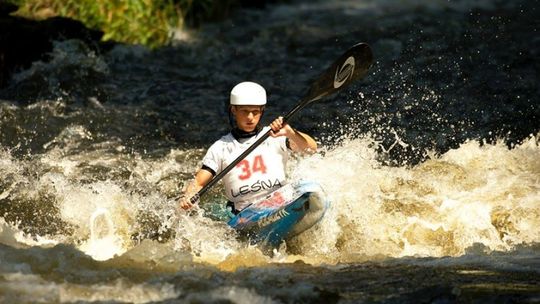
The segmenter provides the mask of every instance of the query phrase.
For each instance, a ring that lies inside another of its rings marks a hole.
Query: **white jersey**
[[[237,210],[241,210],[261,198],[284,185],[285,185],[285,171],[288,154],[286,143],[286,137],[269,137],[245,158],[241,161],[230,171],[224,176],[223,180],[227,198],[234,203]],[[217,141],[210,147],[202,161],[203,165],[213,170],[218,174],[238,157],[243,152],[268,131],[270,127],[265,127],[254,137],[239,140],[235,139],[231,133],[227,134]]]

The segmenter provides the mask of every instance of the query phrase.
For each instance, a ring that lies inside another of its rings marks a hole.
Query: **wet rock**
[[[6,16],[13,12],[15,12],[18,8],[16,5],[9,3],[4,2],[0,2],[0,16]]]
[[[0,50],[0,88],[5,87],[8,83],[12,74],[19,70],[28,68],[35,60],[44,59],[45,54],[51,51],[53,46],[52,41],[55,40],[78,39],[85,42],[92,48],[96,49],[105,48],[107,45],[99,42],[103,34],[102,32],[86,28],[81,22],[67,18],[59,17],[55,17],[40,21],[37,21],[11,15],[9,14],[17,10],[16,6],[6,3],[0,3]]]

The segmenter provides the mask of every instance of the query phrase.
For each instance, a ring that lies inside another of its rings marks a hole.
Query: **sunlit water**
[[[127,180],[114,180],[83,183],[76,181],[81,160],[54,159],[53,155],[45,155],[30,161],[17,161],[4,153],[1,169],[4,176],[10,176],[18,186],[5,190],[1,197],[22,197],[21,203],[32,205],[40,201],[40,196],[55,197],[52,205],[43,204],[28,217],[45,212],[51,213],[65,228],[55,234],[30,236],[2,219],[0,233],[2,269],[4,280],[0,288],[7,294],[17,294],[24,299],[35,299],[36,293],[46,301],[83,299],[87,300],[148,301],[180,296],[178,287],[151,284],[144,279],[153,270],[173,273],[184,267],[195,267],[193,263],[208,263],[228,272],[243,267],[265,266],[269,263],[290,263],[300,260],[313,265],[331,265],[363,262],[384,257],[425,257],[462,256],[473,248],[478,248],[469,259],[441,261],[441,265],[484,263],[492,267],[515,271],[539,270],[538,260],[527,260],[532,252],[525,246],[540,242],[540,232],[537,228],[540,223],[540,147],[533,137],[510,151],[504,144],[486,145],[470,142],[411,168],[382,166],[375,160],[374,143],[368,140],[346,140],[342,145],[298,161],[291,174],[294,178],[308,178],[320,182],[327,191],[333,206],[319,224],[291,241],[271,257],[239,241],[225,224],[205,217],[203,212],[189,215],[175,210],[174,200],[164,195],[169,185],[157,183],[155,190],[145,194],[135,193],[141,184],[153,183],[181,169],[175,160],[184,153],[176,151],[154,160],[138,159],[131,163],[118,159],[116,165],[129,166],[132,172],[143,166],[147,174],[138,176],[134,174]],[[33,181],[35,191],[23,186],[29,182],[19,170],[24,167],[53,165]],[[162,243],[146,240],[139,244],[133,236],[147,229],[171,231],[156,239]],[[137,271],[132,269],[142,268],[142,285],[123,282],[123,276]],[[76,282],[58,283],[55,276],[70,278],[73,272],[86,284],[80,287]],[[526,255],[509,256],[502,260],[493,259],[492,252],[516,252]],[[144,213],[155,221],[151,225],[140,218]],[[113,269],[126,267],[127,274],[117,273]],[[92,260],[110,260],[105,264],[98,264]],[[86,155],[83,162],[90,162]]]
[[[423,8],[432,14],[449,9],[465,13],[472,5],[467,2],[406,1],[397,6],[387,1],[344,1],[327,3],[273,6],[261,28],[247,27],[240,34],[211,25],[201,33],[179,33],[179,46],[154,54],[138,47],[120,46],[99,56],[77,41],[57,43],[48,63],[36,62],[34,66],[15,75],[12,85],[4,91],[0,107],[2,132],[0,154],[0,300],[7,303],[101,301],[145,303],[159,301],[264,303],[326,301],[352,302],[372,295],[371,301],[386,301],[374,295],[401,295],[401,290],[375,291],[368,286],[386,284],[388,277],[399,277],[411,267],[420,267],[419,275],[429,277],[433,266],[440,272],[456,268],[457,278],[446,272],[449,282],[458,282],[459,275],[479,275],[499,271],[525,277],[513,287],[479,278],[481,284],[528,295],[540,294],[535,277],[540,271],[540,149],[537,129],[529,128],[530,135],[520,138],[489,131],[481,122],[513,109],[478,114],[475,108],[457,120],[461,106],[444,110],[445,95],[464,98],[432,75],[407,85],[416,74],[404,59],[405,71],[391,64],[399,40],[378,41],[382,57],[365,83],[335,98],[333,105],[316,104],[297,120],[294,125],[314,133],[322,148],[314,155],[297,157],[289,164],[289,178],[315,180],[325,188],[332,206],[320,223],[268,255],[238,239],[234,231],[216,218],[224,200],[219,185],[203,198],[201,207],[190,213],[178,210],[175,202],[199,165],[206,147],[228,127],[222,105],[230,83],[246,77],[258,77],[275,93],[269,97],[276,104],[265,113],[266,120],[289,109],[294,102],[286,93],[300,94],[300,87],[343,51],[326,46],[330,40],[363,41],[348,29],[363,16],[387,18],[382,27],[404,29],[409,22],[406,15]],[[222,25],[232,29],[261,16],[262,12],[247,12]],[[288,29],[285,19],[306,16],[306,25]],[[351,280],[369,283],[359,289],[343,290]],[[338,25],[332,14],[352,17]],[[276,36],[287,31],[286,49]],[[492,7],[490,0],[475,4],[484,10]],[[517,104],[528,96],[506,96]],[[417,57],[432,61],[428,50]],[[227,76],[211,70],[216,68],[230,71]],[[314,17],[318,11],[328,12],[328,17]],[[298,60],[283,56],[296,51]],[[313,45],[319,52],[296,45]],[[235,40],[251,37],[247,45]],[[229,47],[222,35],[238,46]],[[230,58],[237,56],[237,64],[229,64]],[[310,66],[302,73],[298,72],[307,62]],[[451,294],[458,297],[462,292],[451,289]],[[328,28],[314,26],[322,20]],[[249,63],[259,68],[251,71]]]

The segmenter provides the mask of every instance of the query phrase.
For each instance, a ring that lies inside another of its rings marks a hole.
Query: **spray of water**
[[[337,146],[325,149],[320,153],[299,159],[291,167],[290,178],[315,180],[322,185],[332,203],[330,210],[319,224],[287,243],[271,258],[237,240],[234,232],[223,222],[210,219],[202,209],[190,214],[176,210],[175,195],[182,184],[192,176],[188,173],[197,167],[197,161],[182,165],[177,159],[190,158],[191,152],[174,151],[159,159],[128,158],[122,155],[64,157],[53,150],[38,159],[17,161],[4,150],[1,169],[5,177],[1,195],[3,201],[27,204],[29,209],[36,204],[45,209],[51,218],[67,227],[52,233],[30,235],[24,232],[40,232],[42,227],[24,228],[32,225],[22,212],[17,222],[2,220],[2,243],[12,246],[47,245],[68,242],[99,261],[109,259],[136,248],[141,240],[150,237],[172,245],[175,251],[188,253],[198,261],[219,265],[225,269],[234,269],[238,266],[259,265],[270,262],[285,262],[300,259],[314,263],[354,262],[384,256],[460,256],[477,243],[491,250],[508,251],[520,245],[540,242],[540,233],[536,228],[540,223],[540,168],[538,139],[533,136],[511,150],[504,143],[486,144],[470,141],[453,150],[411,167],[394,167],[382,165],[377,159],[377,143],[370,139],[345,139]],[[89,180],[88,171],[98,165],[110,168],[124,165],[131,174],[129,178],[117,180]],[[37,176],[31,178],[25,174],[25,168],[37,168]],[[24,185],[34,183],[36,191],[29,191]],[[174,175],[184,176],[181,180],[169,178]]]
[[[362,139],[352,140],[322,156],[318,155],[300,162],[296,172],[298,176],[317,180],[326,188],[333,203],[332,209],[318,228],[297,238],[294,242],[296,250],[307,255],[325,255],[336,261],[352,261],[362,256],[456,256],[464,254],[469,247],[479,243],[492,250],[508,251],[518,245],[539,242],[540,234],[534,227],[540,223],[540,194],[538,185],[540,173],[539,148],[536,137],[532,137],[510,151],[503,142],[485,146],[472,141],[463,144],[458,148],[413,167],[388,167],[379,165],[372,150],[373,143]]]

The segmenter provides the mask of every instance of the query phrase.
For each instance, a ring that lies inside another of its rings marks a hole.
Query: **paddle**
[[[345,87],[354,81],[365,76],[372,64],[373,58],[370,47],[364,43],[360,43],[353,46],[349,49],[328,68],[315,82],[311,87],[305,97],[290,111],[282,118],[284,123],[290,120],[295,114],[306,106],[328,95],[332,94]],[[190,198],[191,203],[197,202],[204,193],[222,178],[265,140],[270,136],[271,130],[269,130],[209,182],[209,183],[199,190],[197,194]]]

